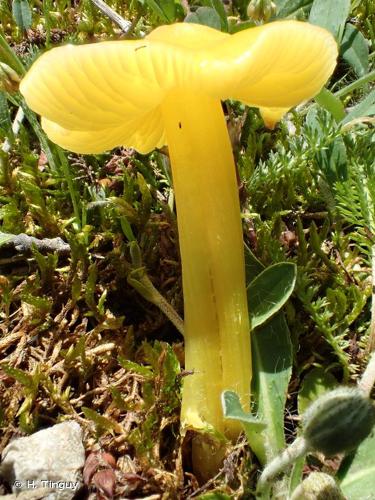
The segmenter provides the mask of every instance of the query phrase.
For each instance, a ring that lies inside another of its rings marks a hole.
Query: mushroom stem
[[[243,241],[235,167],[225,120],[220,100],[197,93],[176,90],[163,101],[162,110],[170,156],[176,201],[184,296],[185,336],[185,369],[194,372],[184,379],[181,420],[184,428],[204,429],[210,426],[232,440],[240,433],[240,427],[236,421],[224,420],[221,405],[221,392],[226,389],[237,391],[245,408],[249,410],[250,398],[251,365],[250,334],[245,279]]]

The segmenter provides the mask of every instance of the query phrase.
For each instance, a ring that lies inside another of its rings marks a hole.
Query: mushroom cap
[[[30,108],[42,116],[42,126],[50,139],[64,148],[80,153],[98,153],[119,146],[132,147],[144,154],[167,143],[163,123],[161,107],[168,93],[177,90],[210,95],[219,99],[235,99],[259,108],[267,125],[272,127],[288,109],[316,95],[333,72],[337,56],[337,45],[331,34],[320,27],[297,21],[279,21],[229,35],[202,25],[179,23],[160,27],[141,40],[103,42],[79,46],[67,45],[47,51],[36,61],[21,82],[20,90]]]

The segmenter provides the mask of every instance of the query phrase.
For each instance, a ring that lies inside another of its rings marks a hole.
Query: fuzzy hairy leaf
[[[351,4],[350,0],[314,0],[309,17],[309,22],[321,26],[331,32],[336,39],[340,42],[344,31],[345,23],[350,11]]]
[[[375,114],[375,88],[369,94],[365,96],[361,102],[355,106],[354,106],[341,123],[345,124],[355,119]]]
[[[352,66],[358,77],[361,77],[368,73],[369,65],[369,51],[368,42],[360,31],[356,27],[349,23],[346,26],[341,45],[341,55],[346,62]]]
[[[30,8],[29,4],[27,0],[12,0],[12,13],[15,20],[18,26],[22,30],[26,30],[31,27],[32,17],[32,12]]]
[[[361,500],[373,497],[374,489],[375,459],[375,433],[366,438],[354,453],[345,458],[338,472],[338,476],[341,481],[340,485],[345,496],[351,500]]]
[[[191,13],[185,18],[185,22],[205,25],[218,30],[221,30],[222,22],[220,17],[218,13],[214,8],[208,7],[199,7],[195,12]]]
[[[263,430],[247,429],[249,443],[262,464],[266,463],[270,458],[275,456],[285,445],[284,426],[284,413],[287,391],[292,369],[292,345],[289,330],[283,312],[279,312],[266,323],[258,327],[252,334],[253,369],[252,392],[257,414],[260,420],[267,423],[267,428]],[[247,278],[261,277],[265,273],[263,265],[259,262],[251,251],[245,245],[246,269]],[[296,276],[296,267],[285,268],[276,266],[277,275],[282,268],[286,273],[286,288],[289,296],[294,287]]]
[[[244,411],[241,404],[239,397],[234,391],[224,391],[222,395],[222,402],[224,417],[228,419],[236,420],[241,422],[244,431],[248,442],[252,450],[259,458],[264,456],[264,443],[262,438],[260,432],[266,429],[267,425],[266,423],[250,413]]]
[[[279,263],[269,267],[260,273],[249,285],[247,291],[249,308],[251,320],[251,327],[254,328],[264,323],[278,311],[286,302],[293,291],[296,279],[296,274],[297,270],[295,265],[291,263]]]
[[[240,402],[239,396],[233,391],[228,390],[223,392],[222,396],[222,400],[223,410],[225,418],[237,420],[244,424],[248,424],[257,426],[259,428],[265,428],[266,424],[250,413],[244,411]]]
[[[211,4],[219,16],[221,21],[221,30],[225,32],[228,32],[228,22],[227,17],[224,6],[222,0],[211,0]]]
[[[288,386],[292,370],[292,347],[289,329],[285,320],[283,313],[279,313],[266,324],[258,328],[252,335],[253,363],[254,362],[252,389],[256,403],[259,418],[267,423],[267,428],[259,434],[259,440],[257,456],[262,463],[277,455],[285,446],[284,425],[284,411]]]
[[[298,396],[298,410],[300,415],[304,413],[311,403],[321,395],[337,386],[337,381],[333,375],[321,368],[314,368],[304,377],[302,387]]]
[[[295,14],[301,9],[308,7],[312,4],[313,0],[274,0],[277,7],[277,11],[276,16],[277,18],[282,19],[286,17],[291,16]]]

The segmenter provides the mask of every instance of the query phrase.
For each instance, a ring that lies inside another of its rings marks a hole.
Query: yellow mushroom
[[[52,141],[67,149],[80,153],[98,153],[121,145],[134,148],[142,154],[167,145],[169,149],[176,202],[183,277],[185,334],[185,367],[195,372],[184,379],[182,406],[182,423],[184,428],[204,428],[208,425],[230,438],[235,438],[240,430],[237,423],[223,420],[220,398],[222,390],[231,389],[238,393],[246,410],[250,408],[251,359],[242,234],[235,167],[221,101],[230,98],[258,107],[267,125],[273,127],[288,109],[316,95],[333,72],[336,63],[337,47],[332,35],[319,27],[296,21],[280,21],[229,35],[204,26],[186,23],[159,27],[144,39],[135,41],[114,41],[78,46],[69,45],[53,49],[40,57],[21,82],[20,89],[29,107],[42,116],[42,126]],[[211,460],[210,456],[203,458],[203,463]]]

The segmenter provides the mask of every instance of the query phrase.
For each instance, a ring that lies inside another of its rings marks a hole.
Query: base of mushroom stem
[[[218,438],[211,434],[202,432],[194,433],[191,443],[191,447],[193,472],[199,483],[199,484],[203,484],[217,475],[220,471],[222,469],[225,457],[228,451],[230,442]]]

